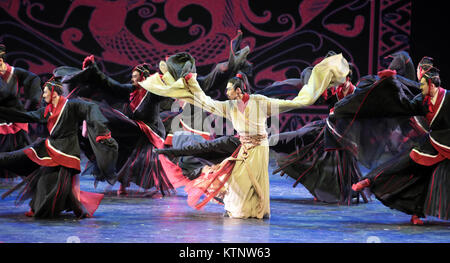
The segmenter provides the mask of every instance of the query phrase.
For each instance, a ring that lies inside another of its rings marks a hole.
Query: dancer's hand
[[[90,65],[95,63],[94,55],[89,55],[91,56],[88,56],[84,59],[82,67],[83,70]]]

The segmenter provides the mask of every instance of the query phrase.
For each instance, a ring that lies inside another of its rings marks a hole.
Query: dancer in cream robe
[[[240,138],[242,146],[229,158],[216,167],[204,172],[201,176],[187,184],[185,189],[188,194],[188,204],[199,209],[215,197],[223,198],[227,215],[233,218],[266,218],[270,216],[268,162],[269,164],[269,151],[266,128],[268,117],[294,109],[303,107],[313,104],[328,87],[339,85],[344,82],[349,70],[348,62],[343,58],[342,53],[324,59],[314,67],[310,79],[293,100],[272,99],[261,95],[249,95],[224,101],[215,101],[204,93],[197,82],[195,73],[191,73],[186,76],[175,81],[168,72],[164,72],[164,62],[160,62],[160,68],[164,75],[154,74],[139,84],[144,88],[158,95],[181,99],[216,115],[224,117],[231,121]],[[250,88],[244,86],[239,88],[244,92]],[[206,196],[201,202],[200,199],[202,195]]]

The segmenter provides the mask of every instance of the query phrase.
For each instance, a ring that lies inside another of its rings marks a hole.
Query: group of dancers
[[[216,65],[208,75],[201,76],[196,73],[195,59],[186,51],[168,57],[155,68],[148,64],[140,64],[132,69],[130,83],[121,84],[100,70],[93,56],[85,57],[81,69],[64,66],[55,69],[51,78],[41,87],[40,78],[34,73],[6,64],[6,46],[0,45],[1,78],[0,97],[0,178],[20,177],[22,181],[3,194],[2,199],[18,190],[17,203],[30,199],[30,209],[25,215],[40,218],[57,217],[62,211],[73,211],[78,218],[92,217],[105,195],[82,191],[79,184],[80,174],[94,176],[95,180],[120,185],[117,195],[126,196],[132,183],[140,189],[155,189],[166,197],[182,186],[186,192],[188,205],[199,210],[211,201],[222,204],[225,210],[224,216],[234,218],[270,218],[269,169],[269,150],[275,153],[277,168],[274,172],[295,179],[294,187],[300,182],[317,201],[349,205],[368,201],[368,194],[372,194],[386,206],[411,215],[411,224],[421,225],[426,215],[448,220],[450,157],[450,99],[440,83],[439,72],[429,57],[422,58],[416,69],[409,55],[403,51],[392,54],[390,66],[376,74],[355,79],[353,67],[342,55],[331,51],[316,65],[304,69],[300,78],[276,82],[253,95],[248,79],[252,73],[252,65],[247,59],[250,48],[241,48],[242,32],[238,31],[237,36],[230,41],[230,55],[228,61]],[[267,119],[287,111],[308,106],[316,103],[328,104],[329,113],[327,118],[309,123],[297,130],[274,134],[268,134]],[[299,92],[293,99],[271,97],[273,90],[287,86]],[[233,126],[233,132],[224,132],[226,125],[192,127],[192,123],[209,124],[211,120],[225,120]],[[219,92],[224,100],[215,100],[206,94]],[[80,164],[81,152],[87,159],[87,165],[82,170]],[[42,97],[45,107],[40,107]]]

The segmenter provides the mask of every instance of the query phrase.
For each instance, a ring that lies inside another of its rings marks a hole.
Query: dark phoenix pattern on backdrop
[[[330,50],[343,53],[345,58],[356,65],[355,77],[373,73],[387,66],[385,56],[400,50],[409,50],[411,0],[388,0],[372,1],[362,0],[344,1],[322,0],[259,1],[241,0],[191,0],[187,1],[171,0],[102,0],[94,1],[84,0],[58,1],[0,0],[1,27],[0,40],[8,47],[6,60],[9,64],[25,68],[41,76],[43,82],[48,78],[55,67],[66,65],[80,68],[85,56],[94,54],[99,65],[105,73],[122,82],[130,81],[130,71],[135,65],[145,62],[155,65],[169,55],[185,50],[195,57],[199,74],[207,73],[215,64],[228,59],[230,41],[235,36],[238,29],[242,30],[244,36],[242,47],[247,45],[252,49],[248,59],[253,63],[254,71],[251,81],[256,92],[275,81],[299,77],[303,69],[316,63]],[[327,116],[327,106],[316,105],[280,115],[280,130],[298,129],[306,123]],[[285,97],[294,96],[298,91],[280,88],[279,94]],[[220,90],[208,95],[220,98]]]

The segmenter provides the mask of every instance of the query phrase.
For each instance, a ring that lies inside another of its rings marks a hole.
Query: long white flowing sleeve
[[[268,108],[267,113],[268,116],[311,105],[320,97],[327,88],[344,83],[349,72],[349,67],[348,63],[342,55],[343,54],[336,54],[338,55],[331,56],[323,60],[313,68],[312,72],[307,84],[303,86],[297,96],[291,100],[275,99],[266,97],[261,95],[254,95],[255,99],[261,100],[267,103]]]
[[[191,78],[187,81],[182,78],[174,81],[169,72],[166,72],[162,77],[158,74],[154,74],[150,76],[145,80],[139,83],[143,88],[155,94],[162,96],[180,99],[185,101],[218,116],[227,117],[230,105],[230,101],[217,101],[206,95],[201,88],[196,79],[197,74],[193,74]]]

